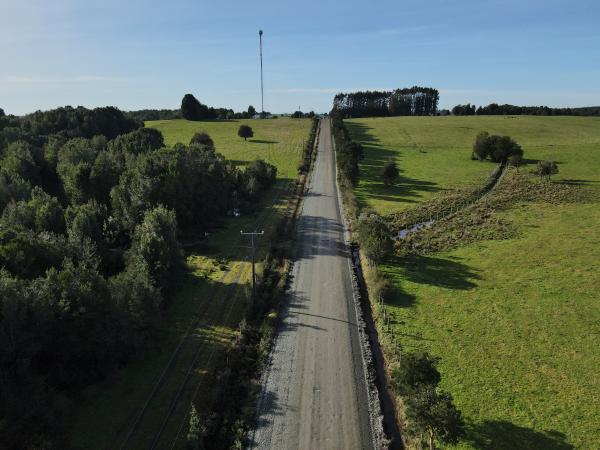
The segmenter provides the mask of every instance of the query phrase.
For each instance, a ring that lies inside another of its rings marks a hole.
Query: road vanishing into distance
[[[369,416],[365,370],[360,347],[356,313],[352,293],[350,255],[344,240],[344,232],[338,201],[334,155],[329,120],[324,118],[321,123],[317,156],[309,187],[298,222],[296,245],[297,252],[286,305],[283,310],[281,323],[271,356],[270,364],[264,376],[258,406],[258,420],[250,436],[250,448],[279,450],[286,449],[373,449]]]

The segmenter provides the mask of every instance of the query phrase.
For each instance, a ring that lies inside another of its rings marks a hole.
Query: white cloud
[[[0,76],[0,84],[52,84],[75,83],[102,82],[120,82],[125,81],[128,79],[117,77],[94,75],[83,75],[72,77],[38,77],[26,75],[8,75],[6,76]]]

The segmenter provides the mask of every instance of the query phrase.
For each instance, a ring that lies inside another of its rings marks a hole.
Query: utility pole
[[[260,59],[261,79],[261,112],[264,113],[264,100],[263,81],[263,70],[262,49],[262,39],[263,31],[259,29],[260,54]]]
[[[251,236],[252,254],[252,304],[255,305],[256,292],[255,283],[256,285],[255,268],[255,236],[262,236],[264,233],[264,231],[259,232],[253,231],[255,232],[244,232],[242,229],[240,232],[241,235],[247,235]]]

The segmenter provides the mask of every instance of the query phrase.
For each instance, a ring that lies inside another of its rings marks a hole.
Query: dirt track
[[[373,447],[371,435],[365,376],[357,328],[357,319],[353,301],[350,273],[349,252],[345,244],[335,180],[335,167],[329,123],[322,120],[317,159],[298,224],[296,245],[297,253],[287,306],[284,310],[281,324],[271,357],[270,365],[265,374],[258,409],[258,422],[251,435],[251,448],[267,449],[368,449]]]

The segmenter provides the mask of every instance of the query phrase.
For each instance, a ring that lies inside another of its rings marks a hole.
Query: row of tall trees
[[[251,208],[260,194],[275,182],[276,167],[257,160],[241,172],[215,151],[213,140],[206,134],[195,135],[190,143],[166,147],[160,131],[144,128],[114,108],[63,108],[22,117],[0,116],[0,448],[64,448],[60,430],[61,404],[81,387],[99,381],[114,369],[128,363],[153,332],[177,284],[182,260],[178,235],[204,231],[214,225],[231,208]]]
[[[486,106],[478,106],[469,104],[457,105],[452,108],[452,115],[527,115],[550,116],[561,116],[565,115],[584,116],[589,116],[600,115],[600,107],[578,108],[553,108],[545,106],[519,106],[507,104],[500,105],[496,103],[492,103]]]
[[[336,147],[336,155],[337,165],[340,172],[342,183],[352,186],[358,182],[359,171],[358,162],[364,158],[364,150],[361,144],[352,141],[342,119],[337,114],[332,117],[332,131]]]
[[[362,91],[351,93],[339,93],[334,97],[332,113],[347,117],[392,116],[410,116],[435,115],[437,111],[439,96],[438,90],[431,88],[414,86],[410,88],[397,89],[393,91]]]

